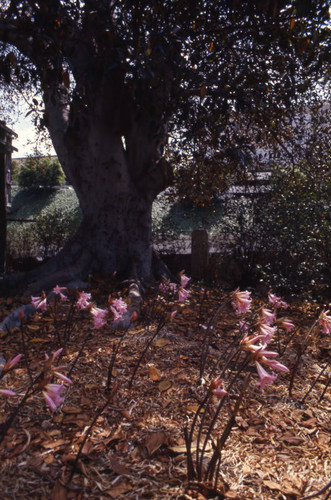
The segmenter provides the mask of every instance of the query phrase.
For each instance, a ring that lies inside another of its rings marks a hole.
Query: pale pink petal
[[[187,275],[181,275],[181,285],[182,287],[186,287],[186,286],[189,282],[191,279],[192,278],[185,276]]]
[[[7,361],[3,367],[3,373],[7,372],[13,369],[19,362],[22,357],[22,354],[18,354],[13,358],[12,359]]]
[[[66,376],[60,372],[56,371],[54,371],[54,374],[62,380],[67,383],[71,385],[73,384],[72,380],[70,379]]]
[[[0,393],[6,396],[12,397],[10,396],[14,396],[17,394],[13,391],[8,389],[0,389]]]

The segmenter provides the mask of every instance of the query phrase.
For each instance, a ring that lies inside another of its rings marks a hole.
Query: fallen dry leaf
[[[119,475],[123,475],[130,474],[130,470],[124,465],[119,462],[115,457],[114,455],[113,455],[109,457],[109,458],[113,472],[114,472]]]
[[[164,379],[166,380],[162,380],[158,385],[158,389],[162,392],[166,391],[172,387],[172,382],[170,380]]]
[[[67,500],[67,491],[60,481],[56,481],[52,491],[51,494],[51,500]]]
[[[273,490],[275,490],[282,491],[282,486],[274,481],[268,480],[263,480],[263,485]]]
[[[162,379],[162,375],[161,373],[156,367],[152,366],[150,367],[149,368],[149,377],[154,381],[158,381]]]
[[[163,444],[165,442],[166,436],[164,432],[163,431],[159,431],[148,435],[145,440],[145,446],[147,450],[149,456],[153,455]]]
[[[157,339],[154,343],[154,344],[156,347],[160,347],[160,348],[170,344],[170,343],[169,339],[165,338],[159,338],[161,339]]]

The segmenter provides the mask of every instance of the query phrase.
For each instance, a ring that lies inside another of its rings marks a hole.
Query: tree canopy
[[[170,136],[172,149],[178,160],[194,142],[198,155],[212,156],[220,169],[240,170],[246,165],[255,142],[281,139],[282,126],[300,99],[311,93],[327,79],[329,41],[328,2],[323,0],[269,1],[220,0],[212,1],[167,0],[162,2],[150,0],[38,0],[8,1],[1,2],[0,19],[1,58],[0,73],[3,84],[32,91],[31,110],[38,116],[39,125],[47,127],[65,173],[77,192],[91,239],[104,240],[103,250],[96,253],[96,244],[91,250],[100,269],[125,271],[134,260],[139,275],[150,276],[151,262],[150,239],[150,212],[152,200],[172,181],[172,168],[163,156]],[[101,223],[104,227],[102,236],[94,229]],[[144,227],[135,234],[138,218]]]

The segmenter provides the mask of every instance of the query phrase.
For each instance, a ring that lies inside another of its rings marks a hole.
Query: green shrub
[[[49,157],[33,156],[29,156],[19,168],[17,176],[17,180],[20,186],[25,189],[35,189],[44,188],[49,189],[61,185],[65,183],[65,175],[58,161]]]
[[[42,210],[35,221],[35,230],[37,245],[42,253],[41,255],[44,259],[52,256],[59,252],[66,242],[74,235],[78,228],[80,221],[80,215],[78,210],[69,210],[57,208],[50,208]]]
[[[15,222],[8,225],[7,232],[7,260],[12,261],[21,260],[36,256],[38,252],[38,246],[36,242],[35,223],[23,223],[25,224]]]
[[[274,283],[278,282],[278,287],[291,289],[296,292],[301,292],[307,290],[325,290],[331,278],[331,216],[330,203],[331,185],[328,170],[315,168],[303,164],[294,170],[290,168],[286,168],[277,173],[273,180],[274,192],[266,207],[260,207],[260,214],[263,233],[268,236],[270,242],[274,242],[274,256],[262,269],[265,277],[269,277]]]
[[[25,259],[32,257],[40,259],[48,258],[59,252],[67,241],[73,236],[78,228],[81,218],[79,209],[74,210],[55,208],[51,207],[43,210],[39,213],[34,222],[28,223],[12,223],[8,226],[7,235],[7,257],[9,261]]]

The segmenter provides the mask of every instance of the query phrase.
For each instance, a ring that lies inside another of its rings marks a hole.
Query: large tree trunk
[[[116,184],[108,181],[102,177],[97,177],[94,181],[93,189],[86,193],[87,187],[84,183],[77,193],[80,199],[84,217],[82,224],[75,238],[76,243],[80,244],[84,250],[88,250],[91,260],[90,270],[99,272],[108,273],[118,272],[122,275],[132,276],[136,275],[144,279],[151,275],[152,250],[151,243],[151,202],[141,197],[135,186],[131,182],[123,191],[117,188]]]
[[[63,268],[61,276],[65,278],[66,268],[72,278],[71,271],[74,263],[77,276],[82,277],[90,272],[94,272],[110,274],[116,272],[124,277],[144,279],[152,277],[151,211],[154,198],[169,182],[170,169],[161,156],[158,146],[162,135],[156,136],[154,129],[139,116],[139,120],[133,120],[126,135],[121,135],[121,122],[107,113],[107,100],[100,97],[99,108],[103,112],[82,116],[81,108],[76,117],[72,106],[70,124],[63,135],[63,126],[57,127],[58,107],[47,106],[50,122],[49,128],[55,148],[63,168],[78,197],[83,215],[83,222],[73,240],[66,245],[58,259],[48,265],[46,276]]]

